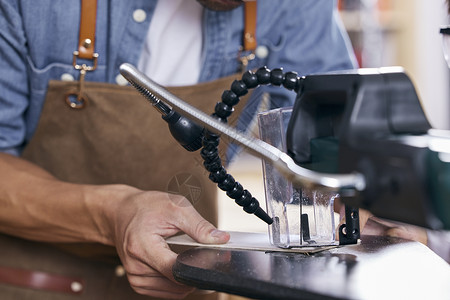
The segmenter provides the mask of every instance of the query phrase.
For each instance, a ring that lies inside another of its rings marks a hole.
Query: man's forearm
[[[130,187],[120,186],[97,186],[66,183],[59,180],[38,166],[19,158],[0,152],[0,232],[35,240],[57,242],[98,242],[106,244],[113,244],[112,237],[112,230],[109,220],[121,196],[125,197]]]

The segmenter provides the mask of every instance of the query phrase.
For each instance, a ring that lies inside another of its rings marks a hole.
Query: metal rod
[[[227,137],[242,146],[248,151],[254,155],[270,163],[284,176],[296,186],[300,187],[315,188],[320,187],[336,191],[343,189],[354,189],[360,191],[364,189],[366,185],[364,176],[360,173],[344,174],[335,174],[321,173],[310,170],[297,165],[290,156],[269,144],[262,141],[245,135],[231,127],[218,121],[212,117],[190,105],[174,95],[153,81],[133,66],[129,64],[121,64],[120,71],[123,76],[135,86],[139,86],[149,91],[162,101],[171,105],[173,109],[182,115],[204,126],[209,130]]]

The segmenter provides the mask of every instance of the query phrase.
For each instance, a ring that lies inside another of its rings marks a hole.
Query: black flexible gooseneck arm
[[[235,181],[233,177],[227,173],[221,162],[218,151],[219,140],[219,136],[207,130],[203,138],[203,148],[201,151],[201,155],[204,160],[204,166],[210,173],[209,177],[213,182],[217,183],[219,188],[227,193],[230,198],[234,199],[237,204],[243,207],[244,211],[254,214],[270,225],[274,221],[261,208],[258,201],[251,194],[248,190],[244,189],[240,183]],[[298,90],[299,80],[297,73],[291,72],[284,74],[282,69],[275,69],[271,71],[265,67],[258,69],[255,73],[248,71],[244,73],[241,80],[235,80],[232,84],[230,90],[225,90],[222,95],[222,102],[218,102],[215,107],[215,111],[212,116],[216,118],[223,123],[227,123],[227,118],[231,115],[234,110],[233,106],[239,103],[239,97],[246,95],[249,89],[254,88],[262,84],[270,84],[278,86],[282,85],[289,90]]]

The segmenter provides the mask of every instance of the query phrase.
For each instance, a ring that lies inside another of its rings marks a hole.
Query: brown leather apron
[[[119,183],[131,185],[144,190],[157,190],[184,194],[200,213],[213,224],[217,223],[216,187],[208,178],[208,174],[202,166],[202,160],[198,152],[190,153],[180,146],[172,137],[165,122],[146,100],[131,87],[122,87],[110,84],[85,82],[85,108],[73,110],[65,101],[65,95],[77,87],[78,83],[51,81],[43,110],[35,135],[22,154],[24,158],[42,167],[61,180],[76,183],[99,184]],[[0,265],[14,267],[10,272],[16,272],[15,276],[40,276],[48,281],[48,290],[61,290],[57,293],[43,290],[22,289],[13,280],[10,285],[0,284],[1,299],[81,299],[120,299],[141,299],[129,286],[123,275],[120,271],[120,264],[114,248],[95,244],[63,244],[53,245],[27,241],[7,236],[0,236]],[[224,89],[229,89],[231,82],[239,76],[233,76],[193,86],[168,88],[171,92],[204,112],[211,112]],[[231,123],[236,119],[245,103],[240,103],[230,118]],[[17,274],[17,268],[31,271],[25,275]],[[75,282],[81,283],[82,291],[78,294]],[[201,296],[214,299],[215,293]],[[199,295],[193,295],[194,299],[199,299]]]

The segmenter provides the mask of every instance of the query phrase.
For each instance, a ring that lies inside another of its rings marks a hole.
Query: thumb
[[[182,215],[179,221],[178,228],[184,232],[199,243],[212,244],[221,244],[229,242],[230,237],[229,233],[219,230],[213,225],[201,216],[192,206],[191,206],[182,208]]]

